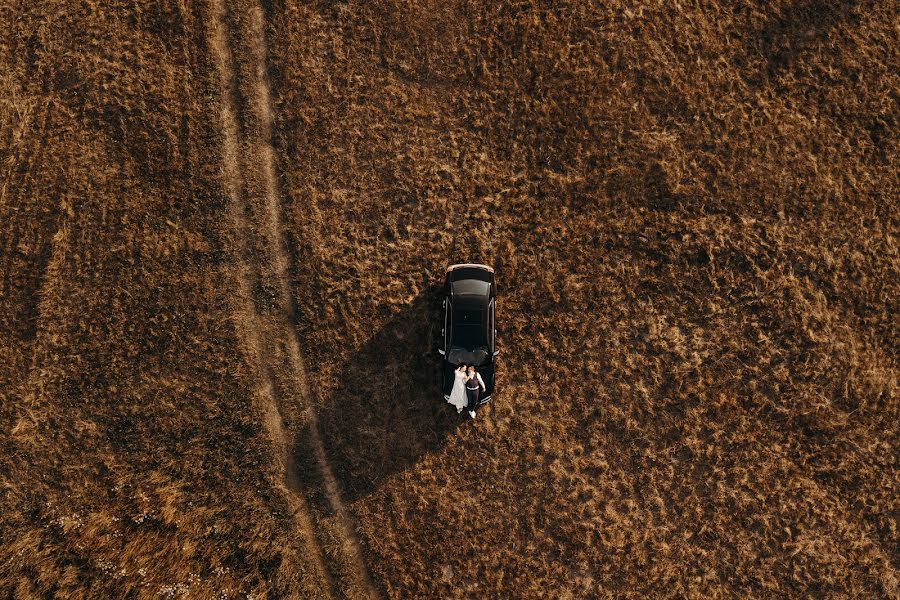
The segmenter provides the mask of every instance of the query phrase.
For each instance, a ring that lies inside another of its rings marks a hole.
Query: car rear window
[[[486,282],[490,282],[492,280],[491,273],[486,270],[478,268],[458,268],[450,273],[450,281],[454,282],[466,279],[473,279]]]

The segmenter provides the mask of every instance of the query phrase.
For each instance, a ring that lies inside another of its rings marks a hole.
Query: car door
[[[496,351],[496,334],[495,311],[495,300],[492,297],[489,310],[490,349],[492,353]]]
[[[449,351],[451,338],[452,324],[452,305],[449,298],[445,302],[444,330],[443,341],[443,346],[445,353]]]

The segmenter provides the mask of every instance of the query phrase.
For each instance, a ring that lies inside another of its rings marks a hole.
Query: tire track
[[[265,186],[266,234],[277,277],[278,287],[282,301],[284,325],[289,332],[287,339],[287,355],[291,373],[308,409],[310,440],[331,509],[337,517],[343,529],[345,551],[351,558],[355,568],[354,588],[363,595],[373,599],[378,596],[363,558],[360,543],[355,531],[354,522],[342,502],[339,487],[328,459],[320,433],[317,415],[309,389],[298,337],[293,326],[296,320],[296,305],[290,288],[289,262],[280,221],[280,195],[276,173],[276,163],[273,144],[273,112],[267,64],[267,49],[264,12],[260,5],[256,3],[251,12],[251,35],[256,62],[255,107],[263,136],[259,147]]]
[[[15,142],[11,145],[7,171],[0,193],[0,222],[13,224],[4,228],[5,243],[0,245],[0,270],[4,279],[0,282],[0,294],[8,293],[11,279],[18,270],[11,268],[17,254],[18,245],[23,234],[27,237],[28,230],[35,227],[39,233],[42,228],[34,223],[41,220],[36,208],[20,200],[27,200],[34,186],[35,162],[43,152],[47,142],[50,105],[48,101],[43,112],[43,116],[34,136],[25,136],[34,108],[28,111],[19,124],[19,138],[25,142],[18,149]],[[24,221],[14,218],[24,211],[31,212],[30,218]],[[10,182],[17,175],[18,180],[12,187],[11,195],[7,198],[7,191]],[[53,225],[42,230],[55,231]],[[32,144],[27,143],[32,137],[36,140]],[[24,297],[29,298],[35,296],[31,294]]]
[[[209,21],[208,42],[220,81],[222,130],[223,134],[223,173],[228,195],[228,210],[231,228],[238,251],[236,280],[237,288],[234,311],[235,325],[243,347],[249,351],[249,358],[261,383],[255,391],[255,399],[260,405],[265,427],[276,448],[285,473],[286,499],[296,526],[310,549],[309,556],[326,597],[333,597],[334,584],[323,560],[309,513],[302,496],[296,493],[299,488],[299,477],[293,461],[275,393],[275,383],[273,373],[268,367],[262,340],[264,327],[254,307],[252,296],[252,282],[255,278],[247,258],[249,224],[246,215],[248,210],[242,180],[243,165],[240,156],[240,129],[238,121],[238,108],[237,78],[232,55],[228,42],[228,28],[224,0],[213,0],[211,4],[212,15]]]
[[[7,235],[6,243],[0,246],[0,309],[8,314],[0,323],[6,322],[6,331],[13,336],[7,341],[28,349],[37,333],[41,301],[49,263],[54,254],[55,236],[65,218],[66,213],[62,200],[54,206],[44,206],[31,197],[37,186],[57,184],[59,177],[46,172],[45,163],[50,134],[51,104],[46,101],[41,115],[31,119],[33,136],[23,136],[26,142],[15,155],[20,161],[10,164],[10,173],[4,182],[4,193],[6,185],[13,177],[13,170],[18,176],[18,182],[12,186],[11,195],[0,199],[0,223],[10,223],[0,237]],[[22,128],[27,129],[27,122]]]
[[[220,74],[222,88],[225,168],[229,187],[232,224],[240,255],[239,306],[235,319],[244,324],[245,345],[252,350],[261,380],[260,395],[266,428],[278,448],[285,471],[285,482],[299,528],[310,543],[323,586],[333,597],[337,589],[349,597],[378,597],[364,560],[351,515],[346,510],[321,437],[313,399],[308,386],[300,342],[294,327],[297,312],[290,286],[290,263],[281,226],[281,205],[272,136],[273,120],[270,87],[268,82],[264,11],[257,1],[247,1],[246,14],[227,14],[223,0],[213,0],[214,20],[210,38]],[[329,528],[307,502],[316,490],[304,490],[281,412],[293,399],[300,405],[310,448],[309,461],[315,470],[331,512],[337,520],[336,531],[340,547],[337,554],[324,553],[319,543],[329,543],[329,532],[316,530],[315,524]],[[271,292],[273,303],[260,308],[253,302],[257,289]],[[230,10],[236,10],[243,2],[229,3]]]

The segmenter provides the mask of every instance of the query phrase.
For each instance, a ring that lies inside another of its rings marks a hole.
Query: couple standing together
[[[475,411],[482,391],[486,389],[482,378],[473,365],[468,365],[460,364],[455,371],[455,379],[448,402],[457,407],[457,413],[461,412],[466,407],[470,416],[475,419]]]

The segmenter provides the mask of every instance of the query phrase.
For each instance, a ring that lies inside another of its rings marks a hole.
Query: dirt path
[[[228,189],[232,239],[237,255],[235,318],[237,329],[260,384],[256,394],[267,432],[274,443],[285,474],[285,493],[298,530],[308,545],[308,555],[326,596],[345,595],[352,598],[378,597],[365,564],[351,517],[341,501],[339,489],[324,448],[313,401],[308,388],[300,344],[293,325],[296,312],[290,285],[288,256],[285,251],[280,217],[281,209],[272,138],[272,106],[267,75],[264,13],[258,3],[242,9],[242,2],[225,5],[224,0],[213,0],[209,42],[220,79],[222,99],[223,155],[224,178]],[[299,407],[298,416],[307,435],[310,454],[303,463],[319,470],[312,479],[321,482],[322,490],[304,490],[302,483],[311,478],[297,468],[293,437],[282,416],[286,406]],[[332,525],[307,502],[318,493],[324,493],[332,516]],[[339,549],[323,548],[321,544],[332,542],[336,534],[339,538]]]
[[[265,366],[265,357],[260,338],[260,326],[251,295],[252,275],[250,266],[244,256],[247,250],[246,237],[248,228],[246,213],[247,208],[243,197],[242,170],[237,113],[237,83],[231,52],[228,45],[224,0],[214,0],[209,41],[219,74],[222,94],[221,114],[223,131],[223,170],[229,196],[228,210],[234,237],[240,252],[236,273],[237,293],[235,308],[236,331],[242,336],[241,344],[248,352],[251,364],[255,366],[257,377],[263,382],[256,391],[256,401],[260,404],[267,432],[277,447],[279,458],[284,462],[285,482],[288,488],[287,499],[297,527],[310,549],[309,558],[329,597],[333,588],[329,572],[325,567],[305,501],[290,489],[298,480],[290,455],[289,446],[275,396],[272,372]]]

